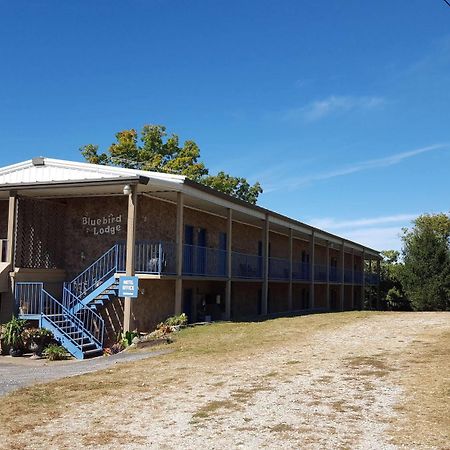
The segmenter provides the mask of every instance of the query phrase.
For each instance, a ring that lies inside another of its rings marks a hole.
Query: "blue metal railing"
[[[263,260],[261,256],[241,253],[236,252],[232,252],[232,276],[239,278],[262,278],[263,270]]]
[[[342,272],[340,268],[334,267],[332,266],[331,265],[329,274],[330,278],[330,282],[339,283],[342,281]]]
[[[353,281],[353,273],[352,269],[346,268],[344,270],[344,282],[347,283],[352,283]]]
[[[324,282],[328,281],[327,280],[327,266],[325,265],[319,264],[315,264],[314,269],[314,277],[315,281]]]
[[[104,321],[99,315],[89,308],[85,307],[75,314],[65,305],[57,300],[43,288],[43,282],[18,282],[15,286],[15,295],[16,305],[24,304],[28,305],[26,313],[19,305],[19,314],[25,317],[28,315],[39,315],[48,321],[70,340],[76,346],[81,350],[81,344],[73,339],[65,328],[60,326],[64,322],[74,326],[76,331],[94,341],[97,345],[102,346],[104,335]]]
[[[183,244],[183,275],[208,276],[227,277],[227,254],[226,250]]]
[[[292,276],[294,280],[298,280],[309,281],[311,277],[310,264],[306,262],[297,261],[293,261],[293,271]]]
[[[19,282],[15,284],[15,297],[16,311],[21,315],[40,315],[42,310],[41,299],[42,288],[43,284],[40,282]]]
[[[354,282],[357,284],[362,284],[363,276],[362,272],[360,271],[355,271],[354,276]]]
[[[160,274],[176,274],[176,244],[173,242],[151,241],[138,241],[135,245],[135,273]],[[125,244],[117,244],[118,248],[118,272],[125,272],[126,268],[126,248]]]
[[[289,279],[289,268],[290,266],[289,259],[276,257],[269,257],[268,260],[269,266],[268,271],[268,275],[270,279],[274,279],[287,280]]]

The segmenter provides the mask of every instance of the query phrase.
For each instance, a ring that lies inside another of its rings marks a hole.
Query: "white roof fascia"
[[[182,192],[189,196],[210,202],[225,208],[229,208],[236,211],[252,216],[258,219],[265,220],[265,214],[263,213],[236,203],[214,195],[194,187],[193,186],[183,185]]]

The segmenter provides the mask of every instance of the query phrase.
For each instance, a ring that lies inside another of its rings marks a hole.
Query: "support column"
[[[291,227],[289,230],[289,250],[288,248],[289,254],[289,277],[288,298],[288,310],[292,312],[293,306],[293,278],[292,274],[293,268],[293,230]]]
[[[362,262],[361,266],[362,276],[361,297],[361,310],[365,309],[364,308],[365,298],[365,249],[363,249],[362,256]]]
[[[345,278],[345,252],[344,241],[342,241],[341,248],[341,284],[340,295],[340,311],[344,311],[344,304],[345,284],[344,285]]]
[[[231,294],[232,280],[231,282],[232,274],[232,209],[227,207],[227,251],[226,255],[227,267],[226,293],[225,306],[225,319],[230,321],[231,317]]]
[[[267,315],[268,311],[268,290],[269,268],[269,216],[266,212],[263,229],[263,281],[262,298],[262,302],[261,315]]]
[[[369,287],[368,291],[369,295],[369,309],[372,310],[373,308],[373,298],[372,279],[373,281],[372,272],[372,260],[370,256],[369,258],[369,265],[368,269],[369,277]]]
[[[381,304],[381,297],[380,282],[381,268],[380,259],[377,259],[376,266],[377,276],[378,280],[377,281],[377,294],[376,309],[379,310],[380,310]]]
[[[131,192],[128,196],[127,234],[126,249],[126,276],[135,276],[135,252],[136,230],[137,199],[137,186],[131,186]],[[124,323],[123,327],[125,332],[134,330],[133,303],[133,299],[129,297],[125,297],[124,306]]]
[[[314,309],[315,307],[315,232],[313,229],[312,231],[310,243],[310,309]]]
[[[329,312],[330,308],[330,252],[329,241],[327,241],[326,244],[326,295],[326,299],[327,309]]]
[[[175,305],[174,312],[176,316],[182,313],[182,279],[183,257],[183,247],[184,209],[184,200],[182,192],[177,192],[177,202],[176,225],[176,271],[175,294]]]
[[[354,254],[354,250],[352,247],[352,257],[351,261],[352,267],[352,276],[351,295],[351,308],[352,310],[355,309],[354,301],[355,283],[355,271]]]
[[[14,259],[15,242],[16,230],[17,200],[17,194],[14,190],[9,193],[8,219],[7,244],[6,261],[11,263],[11,269],[15,268],[14,267]]]

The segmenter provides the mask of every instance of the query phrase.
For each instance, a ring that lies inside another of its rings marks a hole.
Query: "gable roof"
[[[185,176],[139,170],[77,162],[48,158],[40,157],[4,167],[0,169],[0,185],[13,185],[35,183],[50,183],[62,181],[78,181],[126,178],[144,176],[150,179],[164,181],[170,181],[176,183],[181,183],[185,180]]]

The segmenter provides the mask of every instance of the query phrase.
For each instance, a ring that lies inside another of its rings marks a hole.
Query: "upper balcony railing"
[[[339,283],[341,282],[342,278],[342,273],[341,269],[336,267],[330,266],[329,273],[329,278],[330,282]]]
[[[8,262],[6,261],[7,257],[7,239],[0,239],[0,262]]]
[[[226,250],[184,244],[183,249],[183,275],[202,276],[227,277],[227,254]]]
[[[353,281],[353,270],[348,268],[345,268],[344,271],[344,282],[347,283],[352,283]]]
[[[275,257],[269,257],[269,271],[268,269],[269,278],[272,279],[289,280],[289,268],[290,264],[288,259]]]
[[[314,277],[315,281],[324,282],[328,281],[327,280],[327,266],[322,264],[315,264],[314,269]]]
[[[232,277],[241,278],[245,278],[258,279],[262,278],[263,274],[263,259],[261,256],[255,255],[236,252],[232,252]]]
[[[306,262],[297,261],[293,261],[293,267],[292,276],[293,280],[297,280],[308,281],[310,280],[311,276],[310,264]]]

